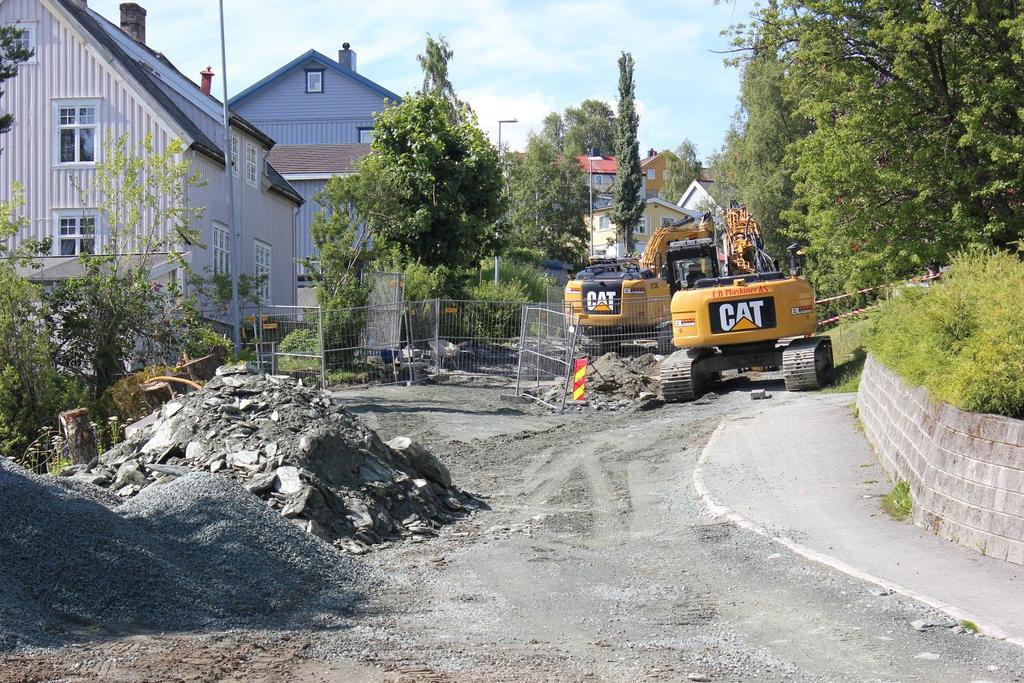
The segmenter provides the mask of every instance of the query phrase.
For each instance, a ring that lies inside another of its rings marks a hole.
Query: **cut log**
[[[62,435],[65,439],[68,452],[72,465],[87,464],[97,457],[97,447],[96,434],[90,423],[87,407],[61,412],[59,418]]]

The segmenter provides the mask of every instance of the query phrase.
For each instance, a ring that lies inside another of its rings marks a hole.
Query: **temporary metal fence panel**
[[[241,331],[243,344],[253,352],[257,363],[263,371],[273,374],[287,374],[300,379],[309,385],[325,386],[325,370],[323,354],[323,330],[320,309],[289,306],[260,306],[243,309]]]
[[[544,304],[531,304],[523,307],[521,334],[522,341],[518,359],[516,379],[516,395],[528,397],[555,410],[564,410],[575,358],[578,356],[578,337],[570,316],[563,306]]]
[[[516,373],[523,304],[516,302],[456,300],[440,300],[438,304],[437,350],[438,368],[470,373],[512,377]]]
[[[583,299],[566,301],[564,308],[571,327],[578,333],[582,354],[596,356],[611,352],[632,356],[648,353],[668,354],[673,351],[672,342],[671,297],[650,297],[634,294],[625,294],[618,299],[600,301]]]

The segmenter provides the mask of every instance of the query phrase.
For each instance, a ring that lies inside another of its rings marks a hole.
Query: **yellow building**
[[[646,157],[641,160],[641,170],[644,176],[645,197],[662,197],[661,193],[664,185],[668,156],[665,151],[657,152],[653,149],[649,149]],[[667,198],[671,201],[675,198]]]
[[[689,216],[700,218],[699,212],[687,210],[658,197],[651,197],[646,200],[645,211],[640,223],[634,233],[635,250],[636,254],[642,253],[648,239],[654,230]],[[598,255],[611,256],[626,256],[624,244],[620,241],[615,224],[611,221],[612,206],[594,209],[591,230],[593,238],[594,253]]]

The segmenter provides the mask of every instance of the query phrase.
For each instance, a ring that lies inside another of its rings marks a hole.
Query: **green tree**
[[[1019,199],[1024,180],[1024,122],[1024,94],[1018,86],[1024,76],[1021,11],[1012,3],[973,2],[907,3],[885,0],[866,4],[857,0],[781,0],[758,10],[751,25],[736,32],[737,47],[755,56],[774,55],[782,65],[784,96],[794,99],[797,114],[811,121],[811,131],[788,146],[795,184],[794,208],[783,213],[793,232],[810,241],[809,265],[822,287],[854,287],[921,271],[928,262],[946,260],[951,252],[968,245],[1016,247],[1024,226],[1024,207]]]
[[[127,135],[106,141],[91,187],[78,187],[84,207],[96,201],[102,233],[89,244],[81,244],[79,259],[81,274],[58,283],[46,294],[57,344],[56,356],[60,369],[85,381],[94,399],[121,376],[128,365],[173,361],[188,330],[178,325],[184,313],[181,292],[175,287],[162,287],[151,281],[153,270],[163,261],[188,270],[182,252],[199,239],[192,223],[204,213],[202,208],[191,206],[187,200],[189,189],[203,182],[189,160],[181,158],[186,146],[177,139],[159,153],[148,134],[137,150],[129,149]]]
[[[24,241],[16,251],[8,248],[9,240],[27,226],[27,220],[19,214],[25,199],[21,186],[15,186],[8,201],[0,202],[0,455],[19,457],[42,427],[55,424],[57,414],[76,394],[74,384],[59,377],[53,362],[50,331],[46,323],[46,311],[40,288],[19,274],[18,267],[31,266],[36,253],[45,250],[45,245]]]
[[[728,199],[735,198],[748,207],[760,224],[770,254],[778,259],[784,258],[786,246],[801,235],[793,233],[785,216],[794,207],[795,191],[793,158],[786,153],[792,144],[810,133],[810,123],[796,112],[797,103],[786,95],[786,74],[783,63],[769,52],[743,63],[739,103],[733,123],[727,133],[724,147],[713,163],[718,176],[716,186],[727,188],[733,195],[715,198],[725,207]]]
[[[510,223],[515,228],[514,243],[523,246],[540,246],[547,257],[574,263],[578,262],[586,252],[589,241],[589,233],[585,223],[589,198],[586,181],[574,158],[561,155],[552,141],[545,136],[530,134],[524,154],[514,156],[510,173],[511,198]]]
[[[633,234],[645,211],[645,200],[641,197],[642,179],[639,156],[639,146],[637,137],[639,118],[635,108],[635,87],[633,77],[634,61],[631,54],[623,52],[619,60],[619,88],[618,115],[616,122],[617,177],[614,192],[614,206],[611,217],[625,246],[626,252],[631,254],[634,250]]]
[[[475,267],[482,256],[493,254],[497,244],[495,222],[504,214],[505,202],[497,151],[477,124],[474,115],[466,114],[459,122],[449,119],[447,101],[433,96],[419,95],[407,98],[376,116],[373,153],[364,158],[354,176],[331,179],[323,192],[336,217],[344,207],[351,207],[380,247],[399,255],[404,262],[416,261],[430,268],[447,267],[459,273]],[[348,269],[347,253],[335,254],[324,248],[334,241],[351,240],[351,225],[344,216],[339,216],[333,227],[326,227],[317,239],[325,278]]]
[[[24,48],[18,41],[25,32],[14,26],[0,26],[0,84],[17,75],[20,64],[33,56],[34,51]],[[1,114],[0,119],[0,134],[8,132],[12,127],[14,119],[12,114]],[[0,97],[4,92],[0,90]]]
[[[673,202],[677,202],[683,195],[687,187],[700,176],[702,169],[702,164],[697,154],[696,148],[689,139],[685,139],[674,151],[664,152],[668,156],[662,193],[663,197]]]
[[[604,155],[611,155],[615,148],[616,132],[615,115],[609,105],[599,100],[587,99],[582,102],[579,107],[567,107],[563,115],[564,127],[562,150],[567,156],[576,156],[586,154],[593,149]]]
[[[440,35],[437,41],[428,33],[424,52],[416,57],[423,71],[423,84],[418,94],[439,98],[447,103],[450,117],[454,120],[466,106],[457,96],[448,74],[448,64],[454,54],[445,37]]]
[[[557,112],[551,112],[544,118],[540,137],[553,146],[558,153],[564,152],[565,130],[565,124],[561,115]]]

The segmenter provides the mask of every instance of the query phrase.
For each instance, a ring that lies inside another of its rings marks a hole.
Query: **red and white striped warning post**
[[[575,360],[574,377],[573,383],[572,400],[577,401],[585,400],[586,377],[588,362],[588,358],[584,357]]]

